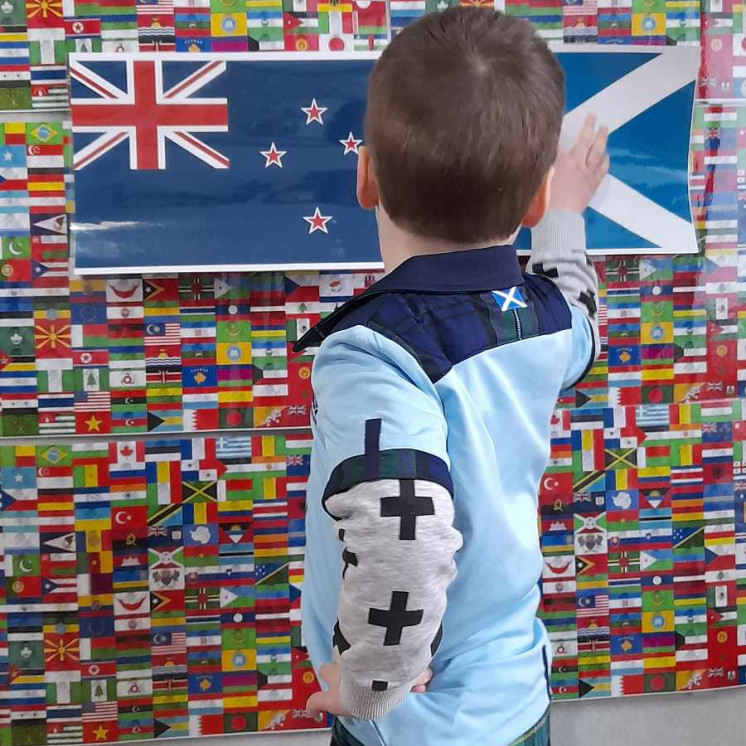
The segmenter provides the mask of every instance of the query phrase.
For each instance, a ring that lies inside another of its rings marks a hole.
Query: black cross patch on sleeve
[[[351,646],[342,634],[340,627],[339,621],[337,621],[334,627],[333,639],[332,641],[333,645],[339,652],[342,656]]]
[[[432,642],[430,647],[431,655],[434,656],[438,649],[442,640],[443,634],[443,628],[441,623],[435,637]]]
[[[394,517],[400,519],[400,528],[399,539],[405,541],[411,541],[416,539],[416,530],[417,518],[421,516],[432,516],[436,514],[432,498],[425,496],[417,496],[415,492],[415,480],[399,480],[400,492],[399,496],[381,498],[381,504],[380,513],[381,517]]]
[[[584,305],[587,310],[590,317],[595,318],[597,311],[597,306],[595,298],[595,294],[591,289],[580,293],[578,296],[578,301]]]
[[[401,643],[402,633],[405,628],[419,625],[423,621],[424,609],[416,610],[407,610],[409,592],[395,591],[391,593],[391,601],[390,608],[385,610],[377,609],[370,609],[368,617],[368,624],[385,628],[386,632],[383,644],[385,646],[395,646]]]
[[[533,273],[542,276],[544,276],[551,279],[555,279],[559,277],[559,273],[557,267],[545,267],[544,262],[536,262],[532,267]]]
[[[358,565],[358,559],[356,554],[346,549],[344,549],[342,554],[342,558],[344,562],[344,566],[342,574],[342,578],[344,579],[348,570],[350,566],[357,567]]]

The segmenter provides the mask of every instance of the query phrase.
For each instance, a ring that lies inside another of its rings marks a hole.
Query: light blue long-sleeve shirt
[[[585,256],[582,217],[552,214],[536,233],[529,268],[538,274],[523,274],[514,250],[508,246],[412,258],[321,323],[299,345],[320,347],[314,365],[314,441],[307,504],[307,555],[303,607],[303,633],[315,668],[340,655],[342,703],[356,717],[343,723],[365,746],[506,746],[539,721],[549,703],[547,634],[537,617],[542,563],[537,524],[537,488],[549,456],[550,420],[559,392],[575,384],[588,370],[598,346],[595,274]],[[409,694],[413,680],[429,665],[435,675],[425,694]]]

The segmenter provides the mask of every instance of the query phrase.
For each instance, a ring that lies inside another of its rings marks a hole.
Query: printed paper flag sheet
[[[374,217],[357,207],[354,188],[357,151],[361,143],[366,84],[375,55],[322,58],[307,55],[247,56],[194,55],[188,61],[176,55],[73,55],[70,63],[76,180],[76,212],[73,229],[76,269],[80,274],[188,270],[363,268],[379,266]],[[690,129],[698,54],[686,46],[660,50],[606,49],[559,51],[568,79],[567,138],[572,136],[587,113],[594,112],[611,128],[612,171],[588,215],[589,247],[597,252],[694,252],[697,246],[690,213],[687,182]]]

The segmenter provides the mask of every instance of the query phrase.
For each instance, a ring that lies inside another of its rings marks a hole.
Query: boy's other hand
[[[349,718],[354,716],[343,708],[340,698],[340,690],[341,667],[338,662],[333,664],[325,664],[321,666],[320,673],[321,678],[328,686],[328,690],[315,693],[310,697],[306,705],[306,710],[310,715],[315,716],[321,713],[329,713],[337,716]],[[426,691],[426,687],[433,675],[432,670],[428,668],[415,680],[410,691],[417,693],[422,693]]]
[[[609,169],[609,158],[606,149],[609,132],[607,127],[596,127],[596,116],[588,115],[577,140],[569,151],[560,149],[555,164],[555,171],[551,186],[549,205],[550,209],[571,211],[577,213],[584,212]]]
[[[306,703],[306,711],[314,717],[321,713],[328,713],[343,717],[352,717],[342,706],[339,691],[340,687],[341,667],[339,663],[321,665],[320,672],[320,678],[329,688],[313,694]]]

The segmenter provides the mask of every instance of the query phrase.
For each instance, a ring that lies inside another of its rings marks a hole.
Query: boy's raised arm
[[[586,252],[586,238],[583,214],[608,170],[608,157],[606,153],[607,131],[603,128],[596,130],[594,118],[589,117],[574,146],[567,152],[561,151],[557,158],[550,199],[550,209],[537,227],[532,230],[532,249],[528,264],[528,271],[534,274],[546,276],[556,284],[573,310],[573,326],[576,342],[576,355],[566,380],[569,387],[582,378],[600,353],[597,298],[598,280],[594,267]]]

